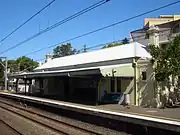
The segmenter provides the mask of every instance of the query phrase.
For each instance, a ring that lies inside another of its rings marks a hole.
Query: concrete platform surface
[[[22,97],[27,97],[31,98],[45,101],[59,104],[59,105],[67,107],[76,107],[80,109],[84,109],[88,110],[88,108],[92,110],[92,109],[105,111],[115,113],[127,114],[141,116],[147,117],[160,119],[174,121],[178,122],[180,125],[180,108],[167,108],[163,109],[151,108],[144,108],[136,106],[123,106],[118,104],[114,104],[100,105],[96,106],[86,105],[74,103],[61,101],[57,100],[42,98],[35,97],[29,96],[20,95],[12,93],[1,91],[0,90],[0,94],[6,94],[6,93]]]
[[[163,109],[153,108],[144,108],[136,106],[124,106],[116,104],[110,104],[108,105],[103,105],[97,106],[98,109],[102,109],[112,111],[124,113],[126,113],[144,116],[156,118],[169,120],[178,121],[180,122],[180,108],[167,108]]]

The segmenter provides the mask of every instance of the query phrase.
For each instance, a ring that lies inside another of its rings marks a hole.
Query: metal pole
[[[1,66],[2,65],[4,69],[4,76],[5,90],[9,89],[8,88],[7,83],[8,78],[7,77],[7,57],[0,57],[0,59],[5,59],[5,66],[4,64],[0,62]]]
[[[7,58],[5,58],[5,71],[4,75],[5,81],[5,90],[8,90],[7,83],[7,78],[8,80],[7,75]]]
[[[87,52],[86,44],[85,46],[84,44],[84,48],[83,52]]]

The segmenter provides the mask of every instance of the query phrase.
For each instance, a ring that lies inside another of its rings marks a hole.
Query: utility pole
[[[1,61],[0,64],[3,66],[4,70],[4,81],[5,85],[5,89],[6,91],[8,87],[7,86],[7,79],[8,81],[7,72],[7,57],[0,57],[0,59],[5,59],[5,66]]]
[[[7,81],[8,77],[7,76],[7,58],[5,58],[5,75],[4,73],[5,81],[5,90],[9,89],[7,87]]]
[[[84,48],[83,52],[87,52],[86,44],[85,46],[84,44]]]

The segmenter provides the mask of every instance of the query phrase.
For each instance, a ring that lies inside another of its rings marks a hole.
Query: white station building
[[[27,92],[32,93],[39,93],[43,96],[56,96],[60,99],[70,101],[77,101],[97,103],[100,101],[105,91],[109,93],[114,92],[120,92],[130,95],[130,103],[134,105],[143,105],[148,103],[152,100],[154,96],[153,82],[153,73],[152,66],[149,60],[151,57],[147,51],[145,46],[136,42],[131,43],[115,47],[103,49],[95,51],[78,54],[64,57],[56,58],[48,61],[44,64],[36,68],[33,72],[13,75],[13,77],[21,79],[30,80],[35,80],[35,86]]]

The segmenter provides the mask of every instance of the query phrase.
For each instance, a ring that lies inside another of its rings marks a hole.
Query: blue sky
[[[26,54],[34,50],[51,45],[56,44],[67,39],[68,39],[87,32],[124,19],[169,3],[176,0],[136,0],[111,0],[110,2],[95,9],[77,18],[62,25],[57,28],[50,31],[24,44],[19,47],[1,55],[2,56],[7,56],[10,60]],[[56,0],[51,6],[24,26],[1,44],[0,45],[0,52],[16,44],[39,31],[39,29],[44,29],[49,26],[71,15],[76,12],[89,6],[99,1],[100,0]],[[157,17],[163,14],[180,14],[180,3],[161,10],[127,22],[99,32],[93,34],[88,36],[71,41],[73,47],[79,49],[83,48],[85,43],[88,47],[112,41],[121,39],[125,37],[129,37],[129,32],[142,27],[143,27],[143,22],[145,17]],[[15,28],[26,20],[49,2],[52,0],[1,0],[0,3],[0,25],[0,40]],[[39,59],[44,58],[45,54],[51,52],[53,48],[47,49],[29,56],[34,59]]]

